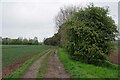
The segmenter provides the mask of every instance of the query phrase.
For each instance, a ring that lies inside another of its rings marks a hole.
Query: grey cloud
[[[69,2],[66,0],[63,1],[59,0],[60,1],[56,0],[51,1],[49,0],[16,0],[4,0],[2,3],[2,10],[0,6],[0,15],[2,15],[2,29],[3,27],[2,36],[5,37],[15,38],[19,37],[34,38],[32,37],[37,36],[39,39],[39,41],[42,41],[44,38],[53,36],[55,32],[55,27],[54,18],[58,11],[59,11],[60,7],[62,7],[66,5],[71,5],[87,6],[85,5],[89,3],[87,2],[83,2],[82,4],[80,0],[76,1],[74,0],[70,0]],[[110,6],[110,14],[116,22],[117,24],[117,16],[118,18],[117,9],[117,2],[115,3],[111,3],[107,2],[109,3],[95,3],[95,5],[102,6],[106,6],[106,5]]]

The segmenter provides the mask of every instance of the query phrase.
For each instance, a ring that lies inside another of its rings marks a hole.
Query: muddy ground
[[[110,53],[109,59],[112,63],[119,64],[120,64],[120,46],[118,46],[118,47],[115,52],[114,51],[111,55]]]
[[[70,78],[70,75],[66,72],[65,72],[63,64],[61,63],[59,59],[57,54],[57,50],[53,50],[49,57],[47,65],[47,71],[43,76],[43,78]]]
[[[37,74],[41,65],[41,63],[47,55],[48,54],[50,53],[48,52],[42,56],[29,67],[29,69],[28,69],[23,77],[24,78],[36,78],[37,76]]]
[[[2,68],[2,78],[4,78],[9,75],[9,74],[13,72],[18,68],[26,61],[31,58],[35,55],[37,54],[32,54],[34,55],[30,55],[20,60],[9,65]]]

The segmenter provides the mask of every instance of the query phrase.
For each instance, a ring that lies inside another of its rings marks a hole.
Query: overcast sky
[[[16,38],[20,37],[31,38],[38,37],[39,41],[41,41],[45,38],[53,36],[56,31],[55,26],[54,18],[57,14],[61,7],[72,5],[85,6],[89,3],[88,2],[80,0],[2,0],[0,4],[0,25],[2,29],[0,29],[0,36],[5,37]],[[106,1],[107,2],[103,2],[104,0],[100,2],[97,1],[99,0],[94,0],[94,4],[97,6],[102,6],[104,7],[109,6],[110,12],[110,14],[113,18],[115,21],[117,25],[118,23],[118,0],[114,0],[110,2]]]

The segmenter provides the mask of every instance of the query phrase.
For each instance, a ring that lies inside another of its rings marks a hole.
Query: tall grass
[[[118,65],[112,64],[111,63],[111,67],[102,67],[89,64],[82,63],[78,61],[72,60],[69,58],[69,54],[64,49],[60,48],[58,50],[58,54],[61,62],[64,64],[65,70],[71,74],[71,77],[76,78],[118,78]]]

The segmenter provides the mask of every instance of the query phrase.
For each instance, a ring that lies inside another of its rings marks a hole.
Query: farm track
[[[119,64],[120,64],[120,46],[117,47],[119,48],[115,51],[117,52],[115,52],[111,54],[110,53],[109,59],[112,63]]]
[[[59,59],[57,54],[57,50],[54,49],[54,51],[53,49],[49,57],[47,65],[47,72],[41,76],[43,77],[41,78],[70,78],[70,75],[66,72],[65,72],[63,64],[61,63]]]
[[[37,74],[39,70],[40,65],[41,67],[41,63],[44,59],[44,58],[50,53],[48,52],[42,56],[29,67],[29,69],[28,69],[23,77],[24,78],[36,78]]]
[[[2,71],[0,69],[0,80],[2,79]]]
[[[48,54],[49,54],[48,59],[47,66],[47,70],[43,75],[42,73],[41,78],[70,78],[70,75],[66,72],[65,72],[63,64],[61,63],[59,59],[57,54],[57,50],[55,49],[51,49],[51,51],[46,53],[47,54],[45,54],[32,64],[33,65],[28,68],[30,69],[28,69],[23,77],[24,79],[29,78],[36,78],[37,76],[37,74],[39,70],[40,67],[41,69],[41,65],[43,64],[41,64],[45,59]]]

